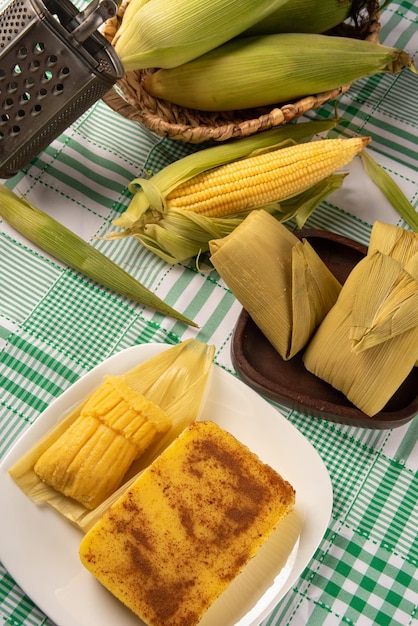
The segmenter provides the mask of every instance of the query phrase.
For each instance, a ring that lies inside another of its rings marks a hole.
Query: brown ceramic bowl
[[[383,409],[373,417],[368,416],[357,408],[340,392],[324,381],[311,374],[305,367],[302,360],[302,352],[288,361],[284,361],[256,325],[244,309],[240,315],[234,331],[231,350],[232,361],[236,371],[242,380],[261,394],[287,407],[311,416],[354,426],[378,429],[387,429],[400,426],[411,420],[418,412],[418,367],[414,368],[408,377]],[[306,238],[342,284],[354,266],[368,252],[366,247],[349,239],[326,231],[308,229],[297,232],[298,236]]]

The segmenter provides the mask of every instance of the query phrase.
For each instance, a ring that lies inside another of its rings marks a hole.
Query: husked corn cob
[[[95,508],[117,489],[129,467],[155,439],[159,433],[163,433],[169,429],[171,422],[159,407],[142,396],[136,393],[118,377],[108,377],[105,381],[90,398],[75,421],[40,457],[33,468],[40,479],[61,493],[76,500],[89,509]]]
[[[268,16],[255,24],[243,33],[243,35],[253,35],[268,34],[288,32],[297,32],[322,33],[336,26],[344,21],[350,14],[353,8],[360,10],[361,6],[367,4],[367,0],[358,2],[354,2],[351,0],[289,0],[284,5],[275,10]]]
[[[366,76],[386,72],[398,73],[404,66],[416,72],[412,59],[404,51],[362,40],[305,33],[283,33],[277,34],[238,38],[228,42],[192,61],[171,69],[160,69],[147,77],[144,83],[146,90],[154,96],[182,106],[205,111],[217,111],[236,110],[288,102],[294,99],[335,89]]]
[[[207,3],[199,0],[150,0],[130,0],[122,19],[121,25],[113,41],[114,46],[126,70],[135,70],[154,67],[174,67],[197,57],[234,37],[284,3],[287,0],[213,0]]]
[[[348,139],[334,139],[315,141],[283,148],[230,163],[202,173],[182,184],[167,195],[166,202],[167,207],[189,211],[205,216],[216,217],[231,215],[271,204],[296,195],[311,187],[348,163],[369,143],[369,137],[356,137]]]

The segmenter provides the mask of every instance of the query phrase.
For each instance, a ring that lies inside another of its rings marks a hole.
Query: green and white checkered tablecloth
[[[0,220],[0,458],[58,396],[105,358],[132,345],[154,341],[174,344],[191,336],[216,346],[215,363],[234,374],[230,356],[231,338],[241,308],[215,272],[201,272],[190,262],[170,267],[129,238],[110,243],[100,238],[112,229],[111,220],[125,210],[129,201],[127,183],[141,172],[156,171],[195,148],[158,137],[136,123],[125,120],[99,101],[30,164],[6,184],[82,236],[174,307],[200,324],[194,330],[99,287],[33,246],[6,223]],[[334,492],[333,513],[323,540],[300,578],[262,626],[373,626],[405,626],[417,624],[418,598],[418,416],[403,427],[390,430],[363,429],[311,418],[278,406],[290,422],[310,441],[323,459],[330,474]],[[371,153],[395,179],[416,208],[418,204],[418,77],[406,71],[396,76],[383,75],[359,81],[339,102],[339,115],[345,119],[338,131],[372,136]],[[331,230],[367,244],[374,219],[406,226],[388,203],[364,176],[360,162],[355,160],[341,190],[326,199],[310,219],[308,225]],[[394,0],[382,15],[382,43],[406,49],[418,61],[418,3],[410,0]],[[10,626],[52,624],[48,618],[26,596],[4,568],[0,568],[0,620]],[[335,114],[332,104],[307,117],[327,117]],[[1,516],[7,515],[7,503],[1,501]]]

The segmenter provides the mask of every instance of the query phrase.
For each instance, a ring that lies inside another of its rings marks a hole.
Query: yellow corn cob
[[[307,241],[302,242],[282,224],[264,210],[254,211],[227,237],[210,242],[211,261],[217,271],[260,329],[284,360],[290,359],[304,347],[319,324],[337,299],[341,286]]]
[[[295,32],[322,33],[336,26],[342,22],[349,16],[354,4],[358,4],[357,11],[368,2],[366,1],[355,3],[350,0],[288,0],[284,5],[273,11],[270,15],[256,23],[243,34],[246,35],[255,35],[288,32]]]
[[[124,13],[120,27],[112,43],[126,70],[133,70],[156,67],[170,68],[179,65],[197,57],[234,37],[284,3],[287,0],[213,0],[206,2],[198,0],[149,0],[131,0]]]
[[[246,211],[237,215],[218,218],[208,217],[189,211],[167,207],[166,197],[177,187],[200,173],[237,160],[297,143],[330,130],[336,125],[336,119],[321,121],[312,121],[285,125],[248,137],[231,142],[223,142],[184,157],[168,165],[148,179],[137,178],[132,181],[129,187],[133,197],[127,209],[113,224],[124,231],[110,233],[107,239],[117,239],[132,235],[143,245],[169,263],[176,263],[190,258],[208,250],[210,240],[226,236],[246,217]],[[281,222],[295,218],[298,226],[302,227],[304,222],[320,203],[332,192],[340,188],[346,173],[330,175],[303,192],[269,208]]]
[[[231,215],[271,204],[296,195],[302,192],[350,162],[369,143],[369,138],[362,137],[347,139],[334,139],[323,141],[314,141],[250,157],[204,172],[180,185],[167,196],[166,201],[167,207],[191,211],[205,216],[216,217]]]
[[[133,391],[119,378],[109,376],[91,397],[83,408],[79,417],[40,457],[34,466],[34,470],[38,477],[59,492],[79,502],[89,509],[95,508],[117,489],[130,466],[154,440],[158,434],[167,431],[170,426],[170,420],[158,406]]]
[[[412,59],[406,52],[364,40],[305,33],[283,33],[234,39],[183,65],[170,69],[161,69],[149,75],[144,82],[145,89],[154,96],[182,106],[205,111],[222,111],[242,109],[287,102],[306,96],[336,89],[363,77],[387,71],[395,73],[406,67],[416,72]]]

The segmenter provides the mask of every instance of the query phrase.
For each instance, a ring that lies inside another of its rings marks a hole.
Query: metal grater
[[[123,75],[123,66],[113,48],[97,30],[100,25],[117,12],[117,2],[113,0],[94,0],[80,13],[69,0],[13,0],[0,15],[0,178],[9,178],[25,166],[92,105],[104,95]]]

